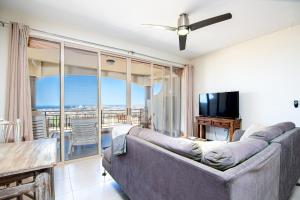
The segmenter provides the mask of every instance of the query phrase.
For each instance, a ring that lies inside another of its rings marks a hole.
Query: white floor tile
[[[58,166],[54,168],[54,179],[55,181],[59,181],[63,179],[64,180],[68,180],[69,178],[69,174],[68,167],[60,166]]]
[[[102,177],[99,175],[95,176],[91,175],[83,176],[81,175],[77,177],[73,177],[69,180],[71,180],[72,187],[74,191],[75,191],[88,188],[97,185],[102,185],[103,183]]]
[[[69,179],[62,179],[58,180],[55,180],[55,196],[56,196],[64,195],[72,193],[71,183]]]
[[[103,185],[99,185],[91,186],[91,187],[80,190],[74,192],[74,198],[75,200],[79,200],[102,199],[107,199],[111,200],[116,199],[119,197],[118,192],[112,186],[101,184]]]
[[[292,194],[290,200],[300,200],[300,187],[298,186],[297,185],[294,189]]]
[[[70,194],[60,195],[56,196],[55,199],[56,200],[74,200],[73,195],[72,193],[68,193]]]
[[[69,172],[70,178],[75,178],[89,176],[98,176],[98,178],[101,174],[101,169],[100,160],[98,159],[88,159],[86,160],[80,161],[77,163],[71,163],[67,165]]]
[[[128,200],[128,199],[117,183],[116,183],[108,173],[106,177],[102,177],[103,168],[101,165],[101,160],[98,158],[93,158],[89,159],[83,160],[76,162],[69,163],[62,166],[55,168],[55,189],[56,199],[61,200],[61,199],[68,200],[102,199],[113,200]]]

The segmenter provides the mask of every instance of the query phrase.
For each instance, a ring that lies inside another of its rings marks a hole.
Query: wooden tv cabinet
[[[206,126],[213,126],[223,128],[225,128],[229,130],[229,137],[230,141],[232,141],[234,133],[234,131],[241,128],[241,119],[237,119],[219,118],[211,117],[197,116],[196,118],[196,122],[198,126],[198,137],[201,138],[206,139]]]

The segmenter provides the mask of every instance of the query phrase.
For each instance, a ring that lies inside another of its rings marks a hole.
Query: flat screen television
[[[199,115],[202,116],[214,117],[231,118],[239,118],[239,94],[238,90],[233,92],[213,93],[204,93],[199,95]]]

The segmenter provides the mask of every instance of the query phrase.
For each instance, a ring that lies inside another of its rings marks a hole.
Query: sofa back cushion
[[[241,141],[234,142],[228,143],[216,148],[209,151],[203,155],[202,163],[212,167],[216,169],[221,170],[223,171],[233,167],[243,162],[249,158],[262,150],[269,145],[268,144],[268,143],[262,140],[253,139],[249,138],[249,139]]]
[[[268,127],[267,127],[260,131],[254,133],[250,136],[248,137],[251,138],[256,139],[263,140],[269,143],[275,138],[279,136],[283,133],[282,129],[278,128],[280,127],[274,126],[270,126]]]
[[[251,138],[263,140],[269,143],[274,139],[278,137],[284,133],[290,130],[295,128],[295,124],[291,122],[283,122],[267,127],[263,128],[263,129],[256,132],[249,136],[249,138]]]
[[[295,124],[292,122],[280,122],[282,123],[278,123],[272,126],[274,126],[279,128],[284,132],[286,132],[290,130],[295,128]]]
[[[173,152],[183,156],[197,161],[201,161],[202,157],[202,153],[200,145],[193,141],[185,138],[175,138],[155,132],[155,131],[138,127],[135,127],[130,130],[129,134],[137,137],[142,139],[159,146]]]

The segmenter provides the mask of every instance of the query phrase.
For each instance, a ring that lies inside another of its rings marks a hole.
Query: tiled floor
[[[87,159],[66,164],[63,166],[59,166],[55,168],[55,192],[56,200],[92,200],[96,199],[111,200],[129,200],[126,196],[121,190],[118,184],[108,175],[105,178],[101,176],[103,170],[100,159],[96,158]]]
[[[97,200],[95,199],[104,200],[130,200],[126,196],[122,191],[117,183],[108,175],[105,178],[100,175],[103,171],[100,159],[96,158],[91,158],[79,161],[75,161],[71,163],[67,164],[63,167],[55,167],[55,184],[56,200]],[[295,187],[292,196],[289,200],[300,200],[300,187]]]
[[[298,186],[297,185],[294,189],[291,197],[290,200],[300,200],[300,187]],[[298,183],[300,180],[299,178]]]

